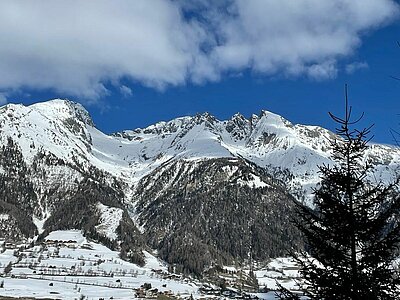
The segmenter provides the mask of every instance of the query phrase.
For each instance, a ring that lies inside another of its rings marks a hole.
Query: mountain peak
[[[59,118],[68,118],[73,117],[90,126],[94,127],[95,125],[88,111],[79,103],[66,99],[54,99],[43,102],[36,103],[29,106],[31,108],[41,112],[44,115],[49,117],[53,116]]]
[[[207,124],[212,124],[216,122],[218,120],[215,117],[208,112],[203,112],[205,113],[197,114],[194,117],[194,119],[197,125],[198,124],[205,122]]]
[[[293,127],[293,125],[292,123],[281,116],[277,114],[265,110],[261,110],[261,111],[258,117],[259,117],[260,121],[262,119],[266,119],[268,123],[277,125],[278,126],[282,125],[286,127]]]
[[[247,119],[239,112],[238,112],[234,114],[231,118],[232,121],[236,121],[234,120],[240,121],[238,120],[243,121]]]

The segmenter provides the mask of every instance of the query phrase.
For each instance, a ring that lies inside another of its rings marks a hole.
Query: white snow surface
[[[72,241],[78,243],[78,244],[82,244],[85,239],[82,234],[80,230],[67,230],[65,231],[61,230],[57,230],[59,231],[54,231],[49,233],[45,238],[46,241],[61,241],[65,242]]]
[[[270,186],[262,180],[259,176],[252,174],[250,174],[251,178],[251,179],[246,181],[241,179],[237,181],[239,182],[238,183],[243,185],[247,185],[252,188],[262,188]]]
[[[111,240],[113,240],[117,239],[117,235],[116,230],[119,225],[122,218],[123,212],[123,210],[119,208],[113,207],[109,207],[98,202],[97,207],[100,212],[100,221],[99,219],[100,224],[96,226],[97,231],[103,234]]]
[[[277,282],[281,284],[285,287],[291,290],[294,290],[298,287],[295,280],[301,280],[297,265],[292,258],[288,257],[279,257],[272,260],[265,268],[255,271],[258,282],[261,287],[265,287],[269,289],[275,290],[279,288]]]

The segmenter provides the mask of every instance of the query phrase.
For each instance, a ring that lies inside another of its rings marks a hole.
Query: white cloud
[[[7,104],[8,101],[7,98],[6,94],[2,93],[0,93],[0,106],[3,105]]]
[[[224,41],[213,52],[214,60],[222,70],[240,69],[250,67],[255,71],[267,74],[285,73],[291,76],[306,74],[312,77],[328,78],[336,75],[336,63],[339,58],[351,55],[361,43],[362,34],[392,20],[398,13],[398,7],[393,0],[341,0],[331,1],[309,0],[284,1],[278,0],[238,0],[233,3],[232,14],[237,17],[224,16],[219,27]]]
[[[368,65],[366,62],[354,62],[349,64],[348,63],[345,67],[345,70],[347,74],[352,74],[357,71],[360,70],[364,69],[368,69],[369,66]]]
[[[197,2],[157,0],[71,1],[25,1],[5,0],[0,2],[0,90],[11,91],[26,87],[36,89],[54,89],[62,94],[84,97],[93,100],[107,93],[106,84],[113,84],[121,88],[119,82],[121,78],[130,79],[151,87],[164,88],[170,85],[182,85],[190,81],[196,83],[219,80],[225,73],[237,73],[247,69],[268,76],[307,76],[317,80],[336,77],[338,60],[353,53],[359,47],[363,34],[392,20],[398,14],[398,7],[394,0],[338,0],[334,1],[306,0],[287,1],[279,0],[242,0],[220,1],[201,1]],[[197,9],[190,19],[184,16],[185,11]]]
[[[187,78],[187,70],[191,67],[194,56],[201,57],[198,47],[202,29],[184,21],[179,7],[172,2],[162,0],[108,1],[104,0],[92,1],[18,1],[8,0],[0,2],[0,79],[0,88],[18,88],[22,86],[41,89],[54,88],[61,92],[92,98],[99,97],[106,92],[105,83],[116,82],[122,77],[128,77],[150,86],[159,87],[183,84]]]
[[[129,97],[133,95],[132,89],[125,85],[121,85],[120,88],[120,93],[125,97]]]
[[[337,69],[334,61],[323,61],[325,62],[315,64],[310,66],[306,67],[307,73],[310,78],[317,80],[323,80],[332,78],[336,77],[337,73]]]

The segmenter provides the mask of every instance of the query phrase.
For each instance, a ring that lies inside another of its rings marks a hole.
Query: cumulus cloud
[[[203,0],[199,1],[136,0],[58,1],[47,0],[37,1],[4,0],[0,2],[0,89],[10,91],[28,87],[34,89],[52,89],[68,95],[96,99],[107,93],[106,84],[117,85],[123,93],[123,89],[120,79],[131,79],[144,85],[161,89],[190,82],[199,83],[218,80],[227,73],[235,73],[248,70],[267,76],[305,76],[317,80],[335,77],[337,73],[337,63],[340,58],[352,55],[360,45],[363,34],[391,21],[398,15],[398,5],[392,0],[341,0],[331,1],[309,0],[284,1],[280,0],[236,0],[216,1]]]
[[[223,42],[214,49],[213,53],[215,62],[223,70],[240,69],[249,67],[253,70],[261,73],[272,74],[281,72],[291,76],[306,74],[314,78],[328,78],[334,76],[337,72],[336,64],[338,59],[352,54],[360,44],[362,35],[367,31],[383,25],[393,19],[398,14],[398,7],[394,1],[382,0],[341,0],[331,1],[309,0],[283,1],[263,0],[237,0],[232,4],[230,13],[222,19],[219,28]]]
[[[352,74],[357,71],[360,70],[364,69],[368,69],[369,66],[368,65],[366,62],[354,62],[349,64],[348,63],[345,67],[345,70],[347,74]]]
[[[123,76],[139,81],[146,85],[161,88],[166,85],[176,85],[186,83],[188,70],[191,66],[194,57],[202,58],[198,47],[203,30],[184,20],[179,7],[172,2],[163,0],[109,1],[104,0],[92,1],[19,1],[8,0],[0,2],[0,88],[12,88],[27,87],[40,89],[53,88],[65,93],[92,98],[98,97],[106,93],[105,83],[116,82]]]

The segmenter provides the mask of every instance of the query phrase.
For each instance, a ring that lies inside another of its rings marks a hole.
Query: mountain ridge
[[[186,159],[193,160],[215,157],[240,157],[272,171],[281,170],[290,170],[295,177],[292,185],[311,186],[319,182],[318,165],[331,163],[329,141],[336,137],[333,133],[319,126],[293,124],[279,115],[263,110],[258,115],[254,114],[248,119],[238,112],[228,120],[221,121],[208,113],[176,118],[169,121],[161,121],[147,127],[121,131],[108,135],[103,133],[96,128],[90,115],[82,105],[69,100],[55,99],[49,101],[36,103],[29,106],[10,104],[0,107],[0,131],[4,141],[7,135],[23,136],[17,140],[29,162],[35,154],[32,144],[45,148],[57,156],[69,159],[74,154],[82,165],[92,165],[124,180],[129,184],[134,184],[142,177],[170,159]],[[400,159],[400,151],[394,147],[372,143],[368,155],[374,159],[378,166],[382,156],[385,165],[395,165]],[[386,170],[379,170],[379,177],[388,180]]]

